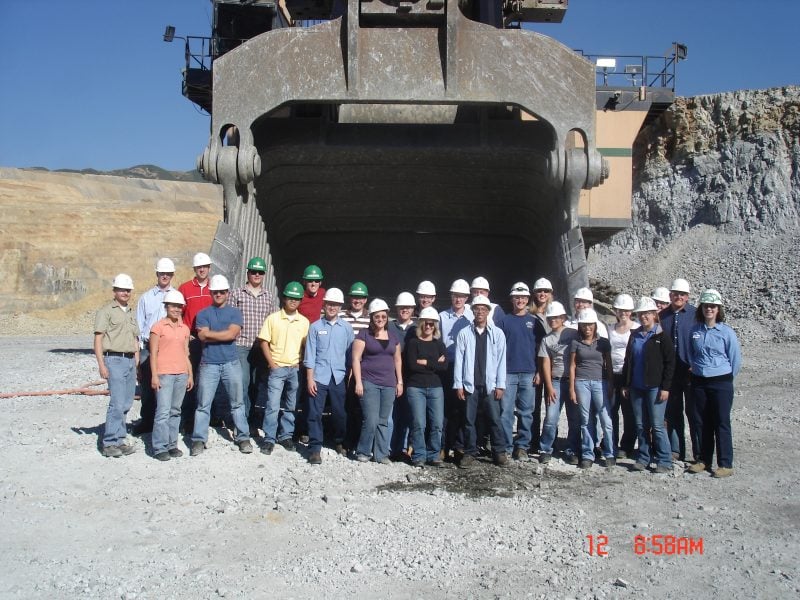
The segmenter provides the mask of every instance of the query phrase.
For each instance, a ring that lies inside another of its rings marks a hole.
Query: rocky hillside
[[[222,210],[221,189],[211,184],[165,181],[139,178],[0,168],[0,279],[4,282],[0,292],[0,331],[6,334],[89,331],[91,317],[101,301],[109,295],[110,283],[115,274],[122,271],[133,275],[137,293],[154,284],[153,266],[159,256],[168,256],[175,260],[177,268],[176,278],[180,283],[191,276],[191,256],[199,250],[208,251]]]
[[[717,287],[724,296],[730,314],[741,333],[773,339],[796,338],[800,332],[798,314],[800,299],[799,251],[800,205],[800,87],[776,88],[679,99],[661,118],[639,135],[634,148],[633,226],[590,251],[590,272],[595,279],[617,290],[640,295],[679,276],[687,277],[698,292],[705,287]]]

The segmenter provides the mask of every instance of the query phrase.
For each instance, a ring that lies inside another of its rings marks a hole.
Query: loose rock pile
[[[748,91],[680,99],[637,139],[634,150],[633,226],[590,250],[590,272],[595,279],[632,294],[648,294],[656,286],[667,286],[677,276],[686,277],[698,292],[707,286],[721,290],[730,318],[746,340],[754,336],[767,340],[799,339],[800,280],[797,236],[800,229],[800,87],[791,87],[759,91]]]

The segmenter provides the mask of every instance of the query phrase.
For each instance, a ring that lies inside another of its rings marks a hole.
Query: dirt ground
[[[533,460],[501,469],[486,463],[467,471],[451,468],[417,470],[400,463],[389,466],[356,463],[326,451],[321,467],[308,466],[300,452],[242,455],[219,431],[210,433],[211,447],[202,456],[160,463],[149,456],[149,436],[134,441],[139,451],[123,459],[104,459],[98,451],[107,397],[61,395],[0,399],[0,511],[5,542],[0,549],[0,598],[385,598],[764,598],[799,597],[800,584],[798,523],[800,519],[800,453],[796,442],[800,416],[796,404],[798,344],[745,346],[744,370],[737,381],[734,414],[735,476],[725,480],[685,474],[679,464],[671,475],[627,472],[628,460],[609,470],[596,465],[586,473],[555,460],[545,469]],[[0,338],[1,392],[64,389],[98,379],[89,336],[73,337]],[[656,551],[658,536],[664,536],[665,554],[638,554],[633,546],[636,535],[648,536],[647,551]],[[137,402],[128,419],[137,417]]]

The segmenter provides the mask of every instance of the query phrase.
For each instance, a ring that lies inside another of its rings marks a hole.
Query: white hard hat
[[[155,268],[156,273],[175,273],[175,267],[174,263],[171,259],[167,258],[162,258],[157,261]]]
[[[673,281],[671,286],[670,291],[690,293],[690,286],[688,281],[682,278],[678,278]]]
[[[193,267],[208,266],[212,264],[211,258],[205,253],[200,252],[195,254],[193,258]]]
[[[113,279],[112,287],[121,289],[134,290],[133,279],[128,275],[124,273],[120,273]]]
[[[710,288],[703,291],[699,299],[699,304],[704,304],[722,306],[723,304],[721,294],[715,289]]]
[[[669,290],[664,287],[659,287],[654,289],[651,295],[651,298],[656,301],[667,303],[671,302],[669,295]]]
[[[567,313],[562,304],[557,301],[553,301],[547,308],[545,313],[545,317],[548,318],[562,316],[566,316]]]
[[[163,304],[175,304],[184,305],[186,304],[185,299],[182,293],[177,290],[171,289],[164,294]]]
[[[229,283],[227,279],[224,275],[219,274],[212,276],[209,285],[209,291],[216,291],[229,290],[230,288]]]
[[[512,287],[510,291],[510,296],[530,296],[530,290],[527,285],[523,282],[516,282]]]
[[[460,294],[469,295],[470,292],[469,285],[466,280],[462,279],[456,279],[452,284],[449,291],[451,293],[456,293]]]
[[[438,321],[439,319],[439,315],[437,311],[432,307],[427,307],[421,310],[418,318],[421,319],[431,320]]]
[[[633,312],[639,313],[640,312],[659,311],[652,297],[642,296],[638,301],[636,306]]]
[[[533,289],[536,290],[548,290],[552,291],[553,289],[552,283],[548,279],[544,278],[538,278],[534,284]]]
[[[614,300],[613,304],[613,308],[615,309],[632,311],[634,307],[634,303],[633,299],[630,295],[626,294],[618,294]]]
[[[333,303],[344,304],[344,296],[342,290],[338,288],[332,287],[327,290],[324,296],[323,301]]]
[[[416,304],[415,300],[412,294],[408,292],[401,292],[396,299],[395,306],[414,307]]]
[[[372,300],[369,304],[368,308],[368,312],[370,315],[376,312],[385,311],[390,310],[387,304],[383,299],[377,298]]]
[[[485,277],[481,276],[476,276],[473,280],[470,286],[471,289],[481,289],[490,290],[490,286],[488,281]]]
[[[578,313],[577,320],[578,323],[597,323],[598,319],[596,311],[590,308],[582,310]]]
[[[420,282],[416,290],[416,293],[421,295],[436,296],[436,289],[434,284],[431,281],[425,280]]]
[[[575,293],[573,299],[579,299],[588,301],[593,302],[593,294],[591,290],[587,287],[583,287],[578,289]]]
[[[474,297],[471,303],[472,307],[483,305],[491,308],[491,303],[487,297],[479,295]]]

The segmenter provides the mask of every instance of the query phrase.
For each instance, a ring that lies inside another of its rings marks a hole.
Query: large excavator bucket
[[[206,178],[224,187],[225,216],[211,250],[216,266],[239,282],[249,256],[262,255],[270,261],[270,286],[297,278],[307,263],[323,265],[326,281],[344,286],[357,279],[369,283],[371,294],[388,296],[428,278],[445,288],[454,278],[484,274],[498,291],[508,289],[514,281],[549,276],[563,299],[588,282],[578,210],[580,192],[601,184],[608,169],[595,144],[595,65],[557,41],[530,31],[502,28],[502,12],[496,27],[467,17],[457,1],[349,0],[336,18],[307,27],[278,27],[249,39],[213,61],[212,136],[197,165]]]

